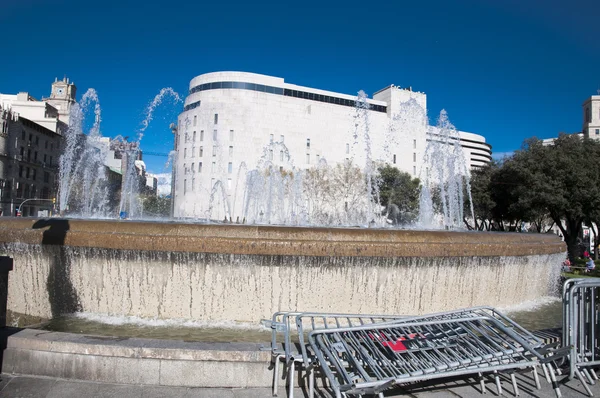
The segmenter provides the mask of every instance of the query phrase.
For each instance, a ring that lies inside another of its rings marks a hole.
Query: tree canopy
[[[590,223],[600,221],[600,143],[577,135],[561,134],[552,144],[545,144],[540,140],[533,138],[525,141],[521,149],[515,152],[512,157],[506,158],[502,164],[492,163],[482,169],[474,171],[471,183],[476,216],[479,221],[479,226],[486,226],[490,229],[507,230],[520,230],[521,222],[528,222],[539,232],[546,232],[545,229],[555,223],[563,235],[571,257],[577,256],[579,235],[584,221]]]
[[[412,178],[410,174],[401,171],[397,168],[389,165],[379,167],[379,196],[380,204],[384,207],[387,218],[395,224],[407,224],[415,221],[418,215],[419,206],[420,184],[420,180],[416,178]]]

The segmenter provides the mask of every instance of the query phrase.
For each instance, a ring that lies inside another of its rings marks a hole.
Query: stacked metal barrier
[[[480,331],[514,337],[518,343],[518,350],[495,360],[487,357],[490,353],[480,355],[484,364],[475,363],[468,355],[460,360],[465,363],[460,366],[440,365],[446,371],[438,370],[432,375],[427,372],[413,380],[404,376],[394,379],[379,380],[372,385],[367,383],[354,391],[372,392],[376,389],[384,389],[395,384],[463,374],[497,372],[502,370],[532,367],[540,363],[549,382],[554,379],[554,372],[541,353],[543,341],[493,308],[489,307],[474,307],[470,308],[419,316],[343,314],[325,313],[281,312],[275,313],[270,323],[272,330],[272,340],[271,347],[275,371],[275,376],[273,393],[277,396],[277,384],[279,376],[279,363],[284,360],[288,367],[289,396],[293,397],[294,375],[297,363],[299,371],[307,371],[310,398],[314,396],[314,368],[320,366],[334,389],[340,393],[347,389],[349,380],[342,381],[336,380],[343,375],[353,376],[355,372],[344,372],[330,350],[326,336],[334,336],[338,341],[342,333],[370,330],[371,336],[379,336],[378,331],[382,328],[392,328],[405,327],[407,322],[422,323],[433,322],[440,333],[446,333],[454,345],[470,342],[456,330],[461,329],[463,334],[469,332],[471,337],[476,339]],[[359,357],[365,350],[356,350],[350,357],[343,359],[342,363],[348,362],[348,358],[353,358],[352,363],[368,363],[375,359],[368,357]],[[389,350],[406,345],[398,340],[380,341]],[[496,328],[478,326],[474,328],[475,319],[479,322],[484,319],[494,324]],[[487,341],[497,346],[514,344],[503,338]],[[423,351],[427,356],[433,347],[419,347],[406,351],[414,357],[413,350]],[[430,337],[416,340],[428,344],[433,343],[430,326],[428,332],[421,335]],[[298,342],[298,350],[292,340],[292,330],[295,323]],[[497,389],[501,391],[500,381],[497,373],[495,374]],[[307,345],[305,337],[309,331],[313,339]],[[514,374],[511,374],[514,389],[518,392]],[[449,326],[456,329],[450,334]],[[482,342],[470,343],[475,347]],[[482,391],[486,390],[481,378]],[[533,372],[538,386],[537,373]],[[439,351],[442,355],[448,355],[443,351]],[[525,362],[524,357],[532,357]],[[283,344],[283,349],[279,345],[280,340]],[[410,333],[402,338],[406,340]],[[476,354],[477,348],[470,354]]]
[[[314,392],[314,375],[311,364],[314,355],[310,354],[305,339],[307,331],[312,330],[359,326],[367,324],[379,323],[404,318],[398,315],[362,314],[281,311],[275,313],[270,321],[263,320],[263,324],[267,325],[272,329],[271,348],[274,371],[273,396],[277,396],[281,362],[286,363],[289,389],[288,397],[293,398],[294,377],[296,370],[296,364],[299,364],[299,370],[307,371],[311,397]],[[298,341],[297,347],[294,340],[295,337]]]
[[[500,395],[501,387],[498,372],[509,372],[515,393],[519,394],[514,372],[528,368],[532,370],[538,387],[536,367],[541,364],[555,382],[555,370],[546,364],[547,360],[527,339],[495,318],[483,316],[460,316],[456,318],[409,320],[402,320],[397,322],[348,328],[315,330],[309,334],[309,342],[321,367],[337,397],[348,394],[380,394],[384,390],[394,386],[415,382],[448,377],[494,374]],[[557,396],[561,397],[558,385],[554,383]]]
[[[600,364],[599,334],[600,330],[599,319],[600,289],[600,278],[579,278],[567,280],[563,287],[563,318],[562,341],[563,347],[569,348],[569,378],[578,377],[581,381],[589,396],[593,396],[588,383],[593,385],[598,378],[592,367]]]

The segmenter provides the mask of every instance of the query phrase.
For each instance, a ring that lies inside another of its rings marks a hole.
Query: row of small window
[[[196,170],[195,163],[191,163],[189,170],[187,166],[184,162],[183,166],[184,170],[184,175],[192,174],[196,174]],[[232,174],[233,170],[233,163],[229,161],[228,166],[228,174]],[[202,173],[203,168],[203,164],[202,162],[198,162],[198,166],[197,173]],[[216,162],[212,162],[211,167],[211,171],[212,173],[216,172]]]
[[[35,145],[36,147],[39,146],[39,136],[35,136],[35,138],[30,132],[29,137],[28,145],[27,143],[25,143],[27,137],[26,132],[25,130],[22,130],[21,139],[22,137],[22,144],[30,146]],[[49,142],[49,140],[45,140],[45,149],[48,149],[49,145],[51,150],[55,149],[54,148],[54,144],[53,142]]]
[[[34,168],[27,167],[20,165],[19,168],[19,177],[29,179],[36,180],[37,174],[37,170],[38,169]],[[44,183],[49,183],[50,181],[50,173],[48,172],[44,172]]]
[[[213,145],[212,156],[216,158],[218,150],[218,145]],[[192,146],[190,153],[190,157],[194,159],[196,152],[196,148]],[[198,157],[203,157],[203,146],[200,146],[198,152]],[[232,157],[233,155],[233,146],[229,146],[229,156]],[[188,148],[184,148],[184,158],[185,160],[188,156]]]
[[[33,159],[31,158],[32,152],[31,148],[27,150],[27,155],[25,158],[25,149],[24,147],[20,147],[20,158],[21,160],[31,162],[31,161],[36,162],[38,161],[38,151],[34,151],[33,154]],[[43,154],[43,162],[45,166],[48,159],[48,158],[47,154]],[[53,158],[52,156],[49,156],[49,161],[48,166],[52,166],[52,162]]]
[[[197,138],[197,132],[194,130],[191,136],[187,134],[185,134],[185,143],[187,143],[191,140],[192,142],[196,142]],[[218,137],[218,130],[214,129],[216,130],[213,130],[213,141],[217,141]],[[229,133],[229,141],[233,141],[234,139],[234,130],[230,130]],[[200,142],[204,142],[204,130],[200,130]]]
[[[184,111],[188,111],[189,110],[194,109],[200,106],[201,101],[198,101],[187,105],[184,107]]]
[[[183,187],[184,195],[187,194],[188,190],[188,183],[187,179],[184,179],[183,183]],[[191,178],[191,191],[194,192],[196,188],[195,185],[195,178]],[[232,179],[228,177],[227,182],[227,188],[231,190],[232,184]],[[216,181],[215,178],[211,178],[211,190],[213,186],[214,187]]]
[[[210,83],[207,83],[193,87],[190,91],[190,95],[196,92],[217,89],[240,89],[270,93],[279,95],[283,95],[284,93],[282,88],[252,83],[238,82],[214,82]]]
[[[217,89],[240,89],[263,92],[292,97],[327,103],[351,107],[356,107],[356,101],[342,98],[314,93],[269,86],[254,83],[234,82],[214,82],[212,83],[207,83],[193,87],[190,91],[191,94],[202,91]],[[387,106],[369,104],[369,109],[378,112],[387,113]],[[200,105],[199,101],[185,107],[184,110],[194,109]]]

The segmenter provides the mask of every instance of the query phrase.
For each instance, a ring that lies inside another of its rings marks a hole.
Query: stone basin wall
[[[174,318],[213,321],[235,321],[256,323],[279,310],[293,310],[370,313],[415,314],[478,305],[506,306],[548,295],[557,279],[565,251],[564,243],[554,235],[499,233],[286,227],[50,219],[46,220],[3,218],[0,222],[0,251],[14,258],[15,266],[9,277],[9,310],[17,313],[46,318],[73,311],[169,319]]]

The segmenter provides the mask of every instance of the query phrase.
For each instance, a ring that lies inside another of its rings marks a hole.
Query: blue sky
[[[581,130],[581,103],[600,88],[600,43],[597,33],[598,1],[520,0],[390,1],[384,2],[320,1],[286,2],[282,1],[156,2],[150,1],[0,0],[0,37],[4,38],[0,63],[0,93],[26,91],[38,98],[49,95],[51,81],[66,75],[77,84],[79,98],[89,87],[97,89],[103,114],[102,131],[105,136],[134,135],[141,125],[146,107],[162,87],[171,87],[185,96],[191,77],[211,71],[236,70],[280,76],[290,83],[351,94],[364,90],[370,94],[391,83],[427,93],[431,123],[442,108],[447,109],[451,121],[460,129],[484,135],[497,154],[518,149],[524,139],[533,136],[544,138]],[[144,151],[167,152],[172,148],[172,136],[168,128],[182,107],[167,100],[157,113],[141,144]],[[146,156],[149,171],[162,172],[165,158]]]

